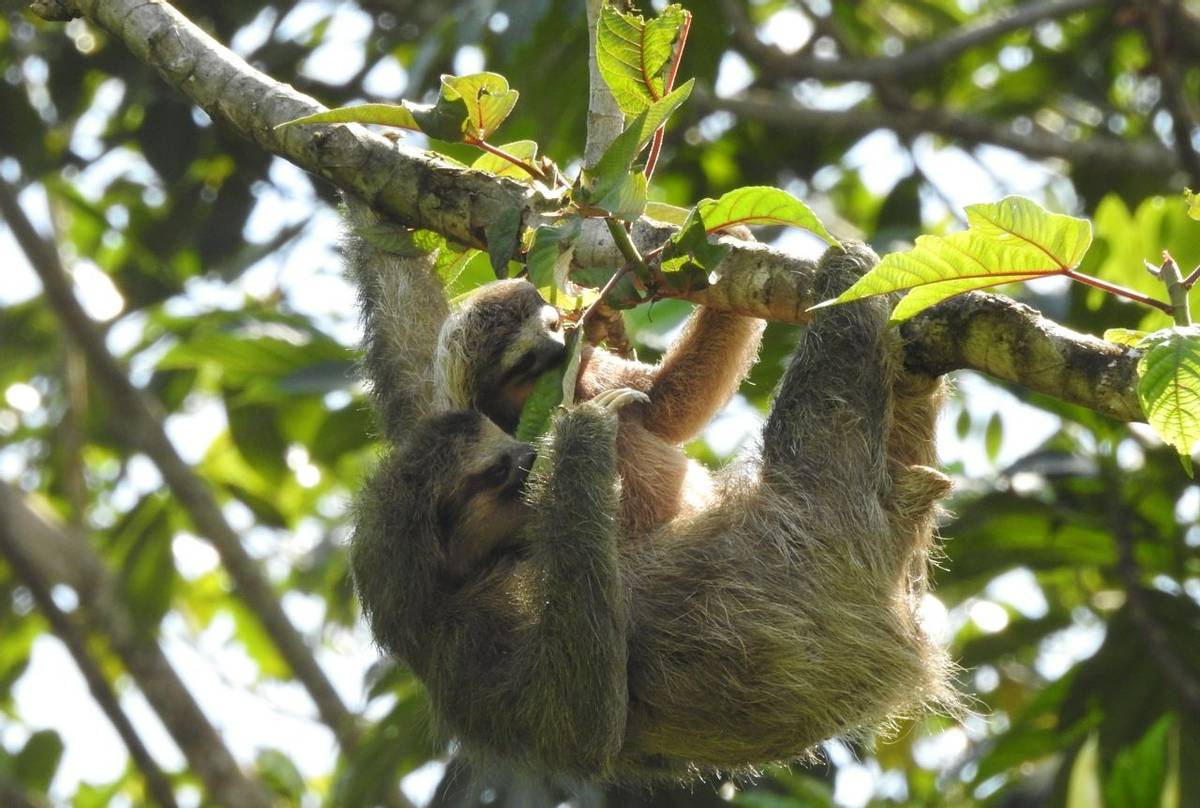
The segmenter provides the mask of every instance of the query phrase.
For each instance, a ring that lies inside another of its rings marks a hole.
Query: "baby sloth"
[[[627,531],[640,532],[707,507],[713,492],[712,478],[704,466],[688,458],[680,445],[695,436],[732,396],[757,357],[764,321],[698,307],[657,366],[627,360],[596,346],[583,347],[575,398],[584,402],[603,392],[626,388],[640,391],[645,396],[621,411],[617,450],[622,492],[621,522]],[[442,329],[434,362],[439,406],[446,409],[474,408],[486,415],[507,432],[514,429],[536,378],[565,357],[557,310],[544,301],[534,286],[526,281],[510,280],[491,283],[460,309],[451,314]]]
[[[514,431],[537,376],[565,361],[565,349],[559,314],[527,280],[498,280],[479,289],[459,308],[451,313],[427,258],[393,256],[352,232],[347,240],[350,262],[360,283],[368,343],[367,365],[375,384],[377,402],[392,435],[402,434],[412,420],[411,406],[395,403],[415,395],[433,398],[426,412],[478,409],[506,432]],[[623,408],[618,441],[619,474],[622,484],[621,524],[630,532],[642,532],[682,515],[698,512],[710,503],[713,491],[711,476],[702,465],[689,459],[679,446],[694,437],[731,398],[756,359],[764,324],[762,320],[698,307],[657,366],[626,360],[601,348],[584,346],[575,398],[583,402],[605,391],[629,388],[645,393],[645,400]],[[377,226],[381,219],[360,202],[347,200],[348,218],[355,229]]]
[[[620,522],[617,407],[629,396],[609,392],[559,415],[541,446],[521,504],[506,495],[525,472],[528,447],[502,434],[477,412],[457,411],[419,418],[366,485],[359,500],[350,557],[358,593],[376,639],[426,683],[440,726],[476,758],[598,780],[694,779],[715,771],[746,772],[764,764],[806,756],[824,738],[868,732],[904,715],[954,703],[945,653],[923,633],[918,616],[937,505],[949,484],[934,468],[934,421],[941,393],[938,381],[904,374],[885,301],[869,300],[818,311],[786,371],[762,434],[760,455],[719,473],[707,507],[633,535]],[[815,277],[817,294],[836,296],[878,260],[866,247],[827,250]]]

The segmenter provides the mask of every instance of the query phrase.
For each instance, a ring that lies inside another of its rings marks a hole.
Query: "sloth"
[[[359,232],[382,226],[380,218],[361,202],[348,198],[347,260],[359,284],[367,344],[367,368],[388,435],[404,434],[415,413],[475,408],[506,432],[513,432],[536,379],[547,370],[562,364],[566,356],[559,312],[527,280],[499,280],[484,286],[452,313],[431,267],[431,259],[420,255],[400,256],[372,243]],[[697,512],[709,504],[714,491],[710,473],[700,464],[689,459],[679,446],[694,437],[732,397],[756,358],[765,322],[698,306],[657,366],[628,360],[597,347],[583,347],[576,396],[581,402],[609,390],[631,388],[645,395],[625,398],[618,440],[619,473],[622,483],[622,524],[630,533],[640,533],[679,516]]]
[[[903,372],[898,334],[888,328],[887,302],[874,298],[816,312],[778,388],[757,454],[721,471],[707,507],[631,536],[620,518],[618,410],[636,395],[614,389],[559,414],[532,461],[531,450],[472,409],[433,413],[416,420],[365,485],[356,505],[350,560],[360,601],[377,642],[425,683],[439,725],[472,758],[582,779],[613,781],[691,780],[714,772],[747,773],[767,763],[804,758],[827,737],[861,735],[890,725],[897,717],[955,705],[949,660],[922,629],[918,618],[938,504],[949,481],[934,469],[934,422],[941,395],[940,381]],[[868,247],[852,244],[826,251],[816,272],[816,292],[835,297],[878,260]]]

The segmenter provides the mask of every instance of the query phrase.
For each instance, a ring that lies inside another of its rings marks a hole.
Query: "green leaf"
[[[831,245],[840,245],[815,214],[806,204],[782,189],[765,186],[751,186],[735,189],[714,200],[702,200],[697,206],[707,231],[711,232],[735,225],[789,225],[807,229]]]
[[[651,201],[646,204],[644,215],[661,222],[681,226],[686,222],[691,213],[690,209],[664,203]]]
[[[14,773],[18,782],[29,790],[43,793],[47,791],[61,760],[64,748],[64,744],[58,733],[52,730],[42,730],[32,734],[14,760]]]
[[[1187,215],[1196,221],[1200,221],[1200,194],[1193,192],[1189,189],[1184,189],[1184,195],[1187,206]]]
[[[898,322],[909,318],[926,308],[955,295],[968,291],[1062,273],[1078,265],[1091,242],[1091,225],[1087,220],[1048,212],[1030,200],[1020,197],[1009,197],[995,204],[972,205],[966,209],[969,230],[947,236],[920,236],[911,250],[886,256],[875,269],[864,276],[835,300],[819,304],[823,306],[906,289],[911,290],[894,309],[891,320]]]
[[[1103,337],[1106,340],[1120,345],[1131,346],[1135,346],[1150,334],[1148,332],[1132,329],[1118,328],[1114,328],[1105,330]]]
[[[1003,437],[1003,423],[998,412],[994,412],[990,418],[987,424],[985,432],[985,447],[988,460],[994,463],[998,457],[1002,443]]]
[[[615,183],[605,189],[605,193],[590,204],[623,221],[633,221],[640,217],[644,211],[647,197],[647,179],[641,171],[622,175]]]
[[[660,268],[672,285],[678,288],[701,289],[708,285],[710,273],[731,249],[728,245],[710,242],[704,221],[700,214],[698,205],[681,228],[666,244],[661,255]]]
[[[674,45],[689,15],[677,4],[670,5],[657,17],[647,21],[640,15],[619,11],[614,6],[605,4],[602,9],[597,31],[597,61],[600,72],[623,113],[628,116],[640,113],[663,96],[666,76],[674,51]]]
[[[1121,749],[1111,764],[1111,772],[1105,786],[1105,805],[1133,808],[1157,808],[1168,803],[1171,787],[1168,771],[1172,730],[1176,723],[1175,716],[1168,714],[1158,719],[1135,745]],[[1173,788],[1179,788],[1177,781]]]
[[[488,255],[496,277],[502,279],[508,277],[508,264],[517,250],[521,228],[522,212],[519,208],[515,207],[504,210],[497,219],[484,230],[488,249]]]
[[[510,89],[507,78],[489,71],[461,76],[443,75],[441,79],[442,85],[442,98],[452,102],[460,100],[466,105],[467,117],[459,131],[485,141],[504,121],[512,111],[519,96],[518,91]]]
[[[354,123],[387,125],[417,131],[423,131],[413,114],[413,109],[428,110],[433,108],[426,105],[414,105],[404,101],[403,105],[372,103],[330,109],[325,111],[304,116],[276,125],[275,130],[294,125],[330,123]]]
[[[1138,363],[1138,396],[1148,421],[1160,437],[1179,452],[1181,461],[1188,474],[1192,475],[1191,451],[1200,438],[1200,326],[1173,328],[1151,334],[1136,346],[1144,352]]]
[[[560,278],[565,278],[565,269],[569,267],[576,239],[581,231],[581,221],[577,218],[572,217],[551,225],[540,225],[535,232],[533,242],[527,255],[526,265],[529,281],[539,288],[545,287],[561,288]]]
[[[1066,798],[1066,808],[1094,808],[1103,805],[1100,777],[1099,737],[1094,731],[1080,749],[1071,767]]]
[[[471,164],[471,168],[485,171],[500,176],[506,176],[522,181],[529,181],[533,178],[525,169],[497,155],[487,152],[482,155]],[[521,140],[499,146],[500,150],[532,165],[536,160],[538,151],[538,144],[532,140]]]
[[[531,393],[523,407],[514,436],[520,441],[531,442],[547,432],[550,426],[554,411],[562,404],[571,405],[580,361],[580,329],[574,328],[566,334],[567,361],[558,367],[547,370],[535,382]]]
[[[242,645],[248,656],[255,662],[263,676],[281,681],[289,678],[292,674],[291,668],[280,654],[274,641],[263,626],[259,618],[238,600],[231,600],[226,606],[234,621],[235,635]]]
[[[635,159],[649,142],[654,133],[689,96],[695,81],[690,80],[683,85],[641,112],[610,145],[593,170],[582,175],[581,201],[591,203],[608,198],[615,192],[620,193],[620,187],[625,184]]]
[[[274,749],[263,749],[257,756],[256,767],[259,777],[272,793],[283,799],[288,804],[299,804],[305,790],[305,785],[303,777],[292,760],[281,751]]]

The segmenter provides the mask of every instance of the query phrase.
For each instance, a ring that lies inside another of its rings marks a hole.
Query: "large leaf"
[[[654,133],[689,96],[695,81],[690,80],[683,85],[641,112],[611,144],[592,171],[586,173],[582,179],[583,189],[579,200],[598,207],[600,202],[605,201],[627,212],[629,207],[622,204],[638,189],[628,181],[634,161],[649,142]]]
[[[1138,364],[1138,396],[1148,421],[1162,439],[1178,451],[1183,464],[1189,475],[1193,472],[1190,454],[1200,437],[1200,325],[1184,328],[1178,327],[1151,334],[1136,346],[1144,352]]]
[[[581,230],[581,221],[577,218],[570,218],[551,225],[540,225],[535,232],[533,242],[528,252],[526,262],[528,278],[536,287],[556,289],[563,287],[561,281],[565,279],[565,272],[569,268],[576,240]]]
[[[439,99],[432,105],[404,101],[399,105],[367,104],[336,108],[298,118],[279,124],[276,128],[300,124],[331,123],[362,123],[394,126],[423,132],[434,138],[455,142],[470,137],[485,140],[507,117],[515,106],[519,93],[509,87],[507,79],[497,73],[484,72],[461,76],[443,75]]]
[[[1048,212],[1030,200],[1020,197],[1009,197],[997,203],[974,205],[967,208],[968,230],[947,236],[921,236],[912,250],[887,255],[875,269],[865,275],[838,298],[819,305],[844,302],[907,289],[911,290],[892,312],[893,321],[905,320],[940,301],[967,291],[1063,273],[1078,265],[1091,242],[1091,225],[1087,220]]]
[[[1171,732],[1177,721],[1173,715],[1168,714],[1160,718],[1136,744],[1122,749],[1115,757],[1105,788],[1105,805],[1133,808],[1163,808],[1163,806],[1179,804],[1177,777],[1172,779],[1170,768],[1178,765],[1178,757],[1171,754]]]
[[[702,200],[697,206],[707,231],[711,232],[737,225],[789,225],[807,229],[830,244],[835,245],[839,243],[829,232],[812,210],[803,202],[782,189],[766,186],[751,186],[735,189],[714,200]]]
[[[674,45],[687,20],[688,13],[676,4],[671,4],[658,17],[647,21],[640,15],[620,11],[611,5],[605,5],[602,9],[597,32],[597,60],[600,72],[622,112],[629,116],[638,114],[664,96],[666,75],[674,50]]]

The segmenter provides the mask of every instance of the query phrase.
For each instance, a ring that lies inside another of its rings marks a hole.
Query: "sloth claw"
[[[633,388],[623,387],[602,391],[592,398],[591,402],[611,412],[615,412],[632,403],[649,403],[649,397],[644,393]]]

